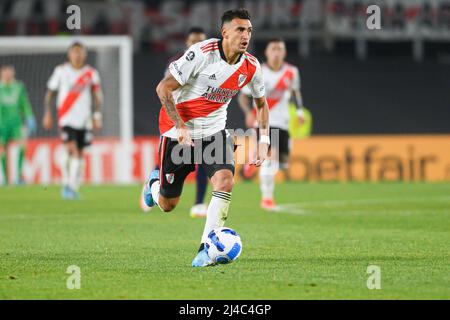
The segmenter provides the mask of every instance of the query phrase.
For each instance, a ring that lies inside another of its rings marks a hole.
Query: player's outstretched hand
[[[27,118],[26,122],[26,126],[29,134],[34,134],[36,132],[37,128],[35,118],[32,116],[31,116]]]
[[[43,123],[42,121],[44,129],[49,130],[53,129],[52,128],[52,115],[50,113],[46,113],[44,114]]]
[[[300,125],[303,125],[305,123],[305,119],[304,115],[299,115],[298,117],[298,121]]]
[[[101,130],[102,128],[102,120],[98,119],[94,119],[93,122],[93,127],[94,131],[98,131],[97,132]]]
[[[251,163],[253,165],[257,167],[261,166],[261,165],[268,157],[269,144],[260,142],[258,145],[258,150],[256,159]]]
[[[177,127],[178,140],[179,144],[183,145],[187,145],[194,146],[194,144],[191,138],[190,132],[188,128],[186,126],[182,126],[178,128]]]

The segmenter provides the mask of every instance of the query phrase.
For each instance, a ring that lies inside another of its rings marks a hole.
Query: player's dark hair
[[[9,69],[15,69],[13,65],[11,64],[5,64],[0,66],[0,70]]]
[[[224,12],[221,18],[221,27],[226,23],[231,21],[236,18],[250,20],[250,15],[247,9],[243,8],[239,8],[241,9],[234,9]]]
[[[80,41],[76,41],[74,42],[69,46],[68,51],[69,51],[74,48],[77,47],[81,48],[86,50],[86,48]]]
[[[266,47],[270,45],[268,44],[275,43],[285,43],[284,39],[277,37],[273,37],[275,38],[270,38],[267,42]]]
[[[199,27],[191,27],[188,31],[188,35],[196,33],[197,34],[202,33],[200,34],[205,34],[205,32],[203,28]]]

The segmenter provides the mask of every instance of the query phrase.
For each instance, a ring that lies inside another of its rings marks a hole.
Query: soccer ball
[[[230,263],[236,260],[240,255],[242,251],[242,244],[240,236],[233,230],[229,228],[217,228],[211,231],[208,236],[205,246],[208,255],[214,263],[221,264],[225,264]]]

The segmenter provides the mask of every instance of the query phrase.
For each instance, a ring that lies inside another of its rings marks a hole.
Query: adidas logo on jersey
[[[215,74],[213,74],[208,78],[211,80],[216,80],[216,78]]]

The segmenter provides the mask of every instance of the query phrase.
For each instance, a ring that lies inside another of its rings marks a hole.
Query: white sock
[[[229,207],[231,199],[231,193],[227,192],[219,191],[213,191],[212,196],[207,211],[207,216],[201,242],[205,243],[209,233],[214,229],[219,227],[223,227],[227,218],[228,212]]]
[[[159,208],[159,197],[160,185],[160,181],[158,180],[156,181],[154,181],[151,186],[151,192],[153,200],[158,206]]]
[[[66,150],[62,153],[60,160],[61,180],[63,186],[68,186],[69,184],[69,174],[71,158]]]
[[[266,159],[262,164],[259,172],[260,182],[260,187],[263,200],[264,199],[273,199],[275,183],[275,176],[278,170],[278,161]]]
[[[79,190],[80,180],[82,161],[83,160],[77,157],[72,157],[70,162],[69,175],[69,186],[70,186],[72,190],[77,191]]]

